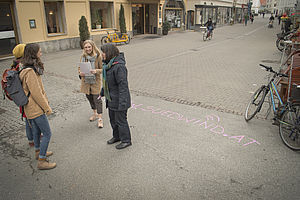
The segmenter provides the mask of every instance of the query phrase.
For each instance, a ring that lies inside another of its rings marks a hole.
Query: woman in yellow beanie
[[[13,64],[11,65],[11,69],[14,69],[18,71],[22,68],[21,60],[24,55],[24,50],[26,45],[24,44],[19,44],[17,45],[16,45],[12,52],[15,58],[15,60],[13,60]],[[23,116],[21,116],[25,118],[26,130],[26,134],[29,144],[30,147],[32,147],[34,146],[33,135],[32,131],[29,125],[28,121],[24,112],[22,112],[22,107],[20,107],[20,111]]]
[[[13,54],[16,59],[18,59],[22,58],[24,54],[24,50],[26,45],[24,44],[18,44],[13,50]]]

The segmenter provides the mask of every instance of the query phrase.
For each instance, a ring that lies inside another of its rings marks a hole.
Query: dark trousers
[[[102,100],[100,99],[96,99],[100,96],[98,95],[91,94],[87,95],[86,93],[86,96],[89,102],[91,107],[93,110],[97,110],[97,114],[102,114]]]
[[[131,136],[129,127],[127,119],[127,110],[123,111],[116,111],[109,109],[109,113],[110,123],[113,130],[113,137],[122,141],[120,142],[131,142]]]

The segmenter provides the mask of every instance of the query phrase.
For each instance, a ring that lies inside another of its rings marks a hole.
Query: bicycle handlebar
[[[273,68],[271,67],[266,66],[262,64],[258,64],[261,66],[265,68],[267,72],[268,71],[271,72],[275,74],[276,74],[276,76],[284,77],[288,77],[288,75],[286,74],[279,73],[273,70]]]

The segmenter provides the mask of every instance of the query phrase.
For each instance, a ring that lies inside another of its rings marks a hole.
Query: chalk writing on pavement
[[[131,109],[134,110],[139,110],[144,112],[148,112],[154,115],[158,115],[174,120],[180,121],[180,122],[196,126],[199,126],[200,128],[207,129],[212,133],[219,135],[234,141],[242,146],[247,146],[251,144],[261,145],[260,144],[260,143],[254,139],[250,138],[249,137],[244,135],[240,135],[236,136],[225,133],[225,128],[219,124],[220,120],[220,117],[214,114],[211,114],[206,116],[202,119],[193,118],[185,116],[177,112],[176,112],[169,110],[162,109],[154,106],[149,106],[142,104],[138,104],[132,103]]]

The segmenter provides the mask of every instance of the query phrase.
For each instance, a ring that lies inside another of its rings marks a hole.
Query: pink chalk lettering
[[[206,129],[214,125],[214,124],[207,125],[207,121],[205,121],[201,123],[200,122],[199,126],[203,126],[204,124],[204,129]]]
[[[255,143],[259,145],[261,144],[255,140],[251,138],[249,138],[251,141],[252,139],[252,141],[243,145],[244,146],[246,146],[250,144]]]
[[[144,104],[135,105],[137,104],[132,103],[131,106],[132,109],[136,109]]]
[[[213,116],[217,119],[218,122],[220,122],[220,117],[216,115],[212,114],[210,115]]]
[[[167,116],[171,114],[169,113],[173,114],[173,112],[171,111],[166,111],[164,112],[160,115],[164,116],[168,115]]]
[[[151,111],[153,111],[154,107],[152,106],[147,106],[146,109],[140,108],[141,110],[146,112]],[[146,110],[147,109],[149,110]]]
[[[160,114],[164,112],[166,110],[161,110],[161,108],[159,108],[157,109],[152,111],[153,114]],[[162,111],[159,111],[160,110]]]
[[[186,124],[187,123],[191,122],[197,119],[194,118],[189,120],[187,117],[183,117],[183,114],[182,117],[178,119],[178,120],[182,121],[180,120],[185,120]]]
[[[205,116],[206,121],[202,119],[196,120],[198,119],[185,117],[183,115],[176,112],[160,109],[162,108],[157,108],[154,106],[147,106],[146,108],[142,108],[143,104],[136,104],[132,103],[131,108],[137,110],[141,110],[145,112],[150,112],[154,114],[159,114],[168,118],[172,119],[176,119],[180,121],[185,121],[186,123],[190,123],[204,128],[205,129],[209,129],[211,132],[216,133],[222,135],[231,139],[231,138],[235,139],[239,143],[247,136],[231,136],[227,134],[224,133],[224,127],[221,126],[216,123],[220,121],[220,117],[214,114],[212,114]],[[249,138],[251,141],[242,145],[243,146],[247,146],[254,143],[259,145],[261,144],[257,141],[251,138]],[[153,135],[156,136],[156,134]]]
[[[228,138],[233,138],[238,140],[238,143],[240,143],[240,141],[246,136],[232,136]]]
[[[176,113],[173,112],[173,113],[170,114],[166,116],[171,119],[176,119],[171,117],[172,115],[176,114]],[[179,114],[177,113],[177,114]]]
[[[174,112],[175,115],[177,115],[177,118],[174,119],[180,120],[182,120],[180,119],[184,116],[178,113]]]
[[[224,128],[222,126],[218,125],[215,127],[210,129],[211,132],[219,134],[223,134],[224,132]]]
[[[195,124],[203,120],[198,120],[192,123]]]

